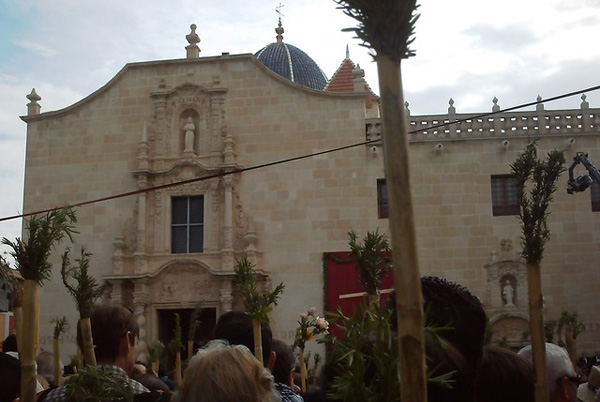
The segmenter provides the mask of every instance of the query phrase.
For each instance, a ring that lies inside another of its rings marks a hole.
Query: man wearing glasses
[[[546,343],[546,363],[550,400],[552,402],[577,402],[577,390],[580,380],[576,373],[568,354],[565,349],[554,344]],[[532,363],[532,352],[530,344],[519,351],[520,355]]]

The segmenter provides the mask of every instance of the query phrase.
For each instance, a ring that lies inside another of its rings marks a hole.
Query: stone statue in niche
[[[194,153],[194,143],[195,125],[191,117],[188,117],[187,121],[184,127],[185,134],[184,141],[184,153]]]
[[[504,285],[502,289],[502,293],[504,297],[505,305],[507,307],[513,307],[515,306],[514,302],[514,298],[515,294],[513,287],[508,279],[506,279]]]

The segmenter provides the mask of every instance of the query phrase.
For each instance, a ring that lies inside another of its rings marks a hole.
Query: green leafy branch
[[[42,216],[33,215],[26,224],[27,239],[16,238],[14,242],[4,237],[1,242],[13,249],[8,253],[15,259],[16,268],[24,279],[36,281],[40,286],[51,277],[52,264],[49,261],[50,253],[56,245],[62,241],[66,235],[73,242],[73,234],[77,233],[73,224],[77,221],[74,211],[70,208],[64,208],[51,211]]]
[[[89,274],[89,260],[91,253],[86,252],[82,246],[80,257],[76,259],[77,265],[72,267],[69,255],[71,249],[67,248],[63,254],[61,272],[63,282],[68,291],[74,298],[76,302],[77,308],[80,313],[81,318],[89,318],[94,304],[104,293],[106,289],[106,285],[99,285],[96,279]],[[69,283],[70,278],[77,284],[74,285]]]
[[[64,333],[67,322],[66,316],[62,316],[64,317],[57,317],[51,320],[51,323],[55,324],[54,325],[53,338],[58,340],[60,336],[63,332]]]
[[[543,255],[545,245],[549,238],[550,233],[547,225],[548,207],[556,190],[556,183],[560,175],[565,169],[565,157],[562,151],[554,150],[549,152],[545,160],[539,160],[537,156],[536,141],[528,144],[524,150],[510,167],[513,175],[519,201],[521,206],[519,216],[523,233],[522,240],[523,250],[522,254],[527,263],[540,263]],[[531,187],[528,192],[527,185]]]
[[[249,261],[245,256],[241,259],[236,261],[235,274],[235,283],[238,290],[242,295],[246,314],[254,319],[258,319],[262,322],[269,322],[268,314],[273,310],[273,306],[277,304],[279,298],[285,287],[281,282],[272,292],[266,291],[259,291],[257,287],[257,283],[255,271],[255,265]]]
[[[390,250],[386,235],[380,234],[376,228],[375,232],[368,232],[363,240],[363,244],[357,241],[357,235],[354,230],[348,231],[349,244],[352,255],[355,259],[359,273],[361,283],[367,294],[372,295],[377,295],[380,289],[381,280],[385,274],[391,270],[392,266],[392,258],[389,256]]]
[[[202,322],[198,319],[200,314],[203,310],[201,301],[200,303],[199,301],[195,306],[195,307],[191,314],[190,318],[190,322],[188,334],[188,341],[193,341],[195,337],[196,332],[198,325]]]
[[[83,369],[71,377],[64,387],[65,396],[67,401],[103,401],[126,402],[133,401],[133,390],[126,377],[112,372],[99,367],[92,366],[88,366]]]
[[[180,321],[180,317],[178,313],[175,313],[175,322],[174,335],[173,339],[169,342],[168,347],[171,352],[175,354],[180,352],[183,348],[182,341],[182,331]]]
[[[151,344],[147,345],[148,359],[150,363],[159,361],[164,351],[165,347],[165,345],[161,342],[157,340]]]

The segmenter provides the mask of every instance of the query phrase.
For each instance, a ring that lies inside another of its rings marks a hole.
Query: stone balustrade
[[[566,136],[599,133],[600,123],[600,109],[590,109],[583,94],[580,109],[560,110],[544,110],[542,103],[538,104],[535,111],[500,112],[495,98],[493,113],[461,114],[456,113],[451,99],[448,114],[435,115],[410,116],[410,111],[406,109],[409,116],[409,141],[434,141],[460,139],[502,138],[519,137],[538,137],[546,135]],[[366,119],[366,141],[377,140],[381,138],[380,122],[379,118]]]

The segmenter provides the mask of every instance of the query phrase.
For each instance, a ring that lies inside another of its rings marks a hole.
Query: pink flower
[[[314,307],[310,307],[308,310],[308,315],[313,316],[316,312],[316,308]]]
[[[316,321],[315,322],[316,327],[320,329],[321,330],[327,330],[329,326],[329,323],[323,318],[317,317]]]

